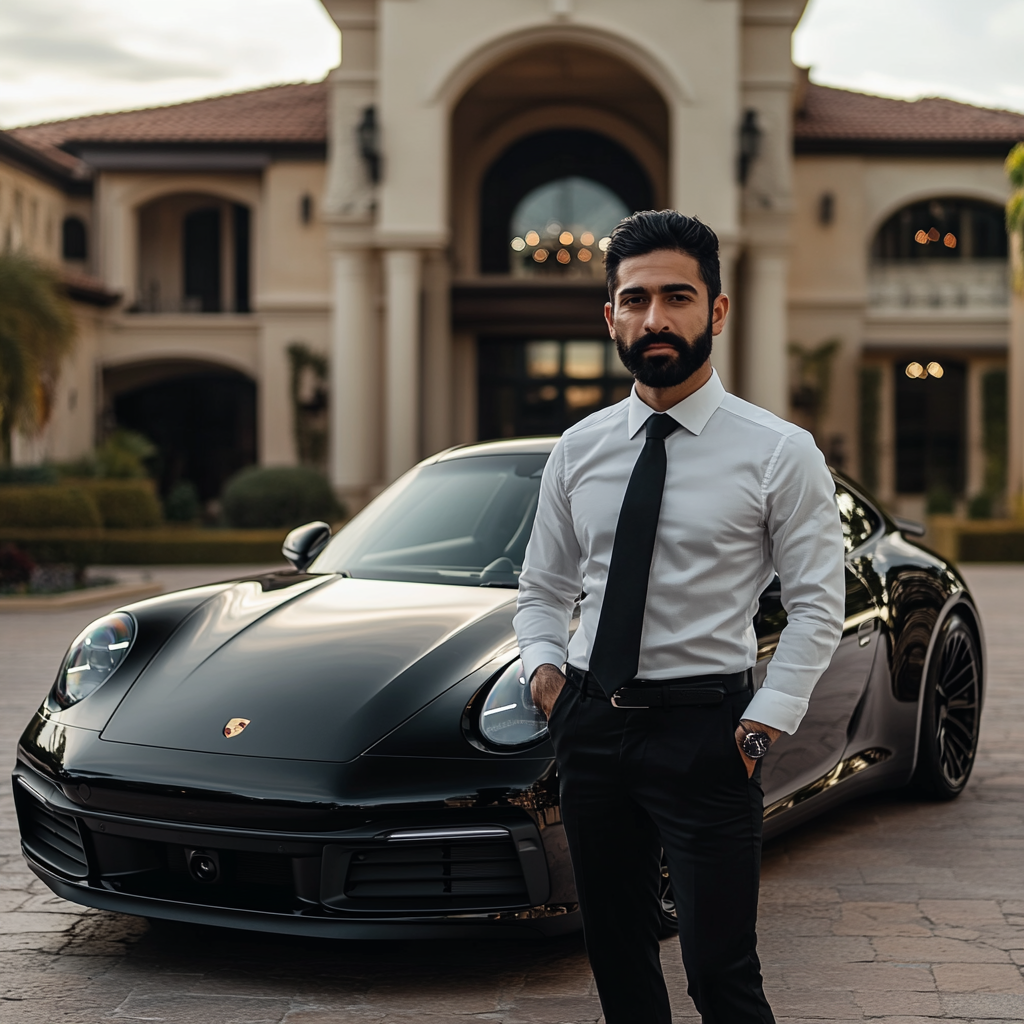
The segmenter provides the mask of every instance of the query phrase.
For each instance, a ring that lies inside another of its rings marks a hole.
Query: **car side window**
[[[837,482],[835,498],[840,515],[846,551],[850,552],[868,539],[878,527],[880,522],[876,513],[858,496],[841,484]]]

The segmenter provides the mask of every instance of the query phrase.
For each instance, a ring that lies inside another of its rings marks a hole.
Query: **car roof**
[[[558,436],[541,436],[490,441],[460,446],[439,453],[433,461],[444,462],[466,458],[496,455],[549,454],[558,440]]]

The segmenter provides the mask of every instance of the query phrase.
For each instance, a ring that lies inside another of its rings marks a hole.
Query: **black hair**
[[[694,258],[698,264],[700,279],[707,285],[710,303],[721,293],[721,279],[718,238],[713,230],[696,217],[686,216],[674,210],[639,211],[622,220],[613,231],[605,255],[606,276],[609,299],[613,304],[619,264],[625,259],[664,249],[679,251]]]

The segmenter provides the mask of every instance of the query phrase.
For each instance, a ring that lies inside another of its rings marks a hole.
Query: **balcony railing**
[[[977,312],[996,311],[1009,304],[1008,265],[1004,260],[976,260],[922,261],[876,263],[870,268],[868,282],[869,306],[874,310],[920,312],[964,310]]]

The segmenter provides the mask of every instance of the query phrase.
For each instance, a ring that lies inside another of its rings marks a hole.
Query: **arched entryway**
[[[225,483],[235,472],[257,461],[256,404],[256,384],[250,377],[234,369],[209,363],[180,360],[112,367],[104,370],[104,388],[108,426],[127,428],[145,435],[159,450],[157,469],[160,492],[166,495],[177,482],[185,480],[194,484],[203,502],[219,496]]]
[[[578,44],[538,45],[502,62],[482,76],[464,95],[453,112],[452,212],[459,283],[454,287],[453,326],[463,352],[470,351],[477,383],[476,433],[479,438],[557,432],[628,393],[630,380],[620,367],[602,319],[605,290],[602,257],[608,234],[619,220],[635,210],[663,206],[667,201],[669,122],[666,100],[639,69],[608,53]]]

